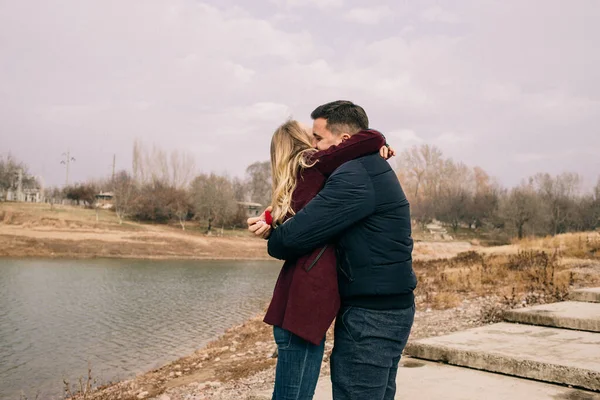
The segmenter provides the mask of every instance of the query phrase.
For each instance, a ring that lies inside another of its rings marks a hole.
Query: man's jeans
[[[318,347],[310,343],[286,330],[278,327],[274,327],[274,336],[278,349],[278,356],[274,391],[272,400],[312,400],[319,376],[324,350],[324,339]]]
[[[403,350],[407,342],[414,319],[415,309],[414,305],[408,309],[386,310],[378,310],[349,307],[343,307],[336,318],[334,347],[331,358],[331,378],[333,386],[333,400],[393,400],[396,392],[396,376],[398,364]]]

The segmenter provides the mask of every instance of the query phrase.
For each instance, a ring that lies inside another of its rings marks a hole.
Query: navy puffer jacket
[[[412,267],[412,241],[409,204],[396,175],[388,163],[378,155],[374,154],[345,163],[332,174],[319,194],[291,219],[273,231],[268,243],[269,254],[275,258],[288,259],[299,257],[326,243],[337,243],[339,288],[342,306],[353,306],[372,309],[394,309],[411,307],[414,303],[413,293],[417,282]]]

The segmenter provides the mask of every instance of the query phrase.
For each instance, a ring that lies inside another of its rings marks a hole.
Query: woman
[[[287,260],[282,268],[264,322],[274,326],[274,337],[278,347],[278,357],[273,400],[302,399],[312,399],[319,375],[324,349],[325,334],[335,317],[340,305],[337,283],[335,246],[329,244],[295,260]],[[385,144],[385,138],[378,132],[370,130],[358,132],[339,145],[320,152],[314,148],[312,135],[294,120],[282,124],[274,133],[271,144],[271,161],[273,182],[272,205],[269,221],[275,229],[307,204],[322,189],[328,176],[337,168],[347,161],[379,151]]]

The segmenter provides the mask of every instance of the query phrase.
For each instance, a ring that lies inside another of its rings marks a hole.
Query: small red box
[[[268,225],[272,225],[273,221],[273,219],[270,211],[266,210],[265,213],[265,221]]]

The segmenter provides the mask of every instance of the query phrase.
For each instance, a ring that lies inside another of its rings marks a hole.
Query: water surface
[[[184,261],[97,260],[22,260],[0,259],[0,399],[18,399],[21,389],[32,398],[36,390],[42,391],[40,398],[61,397],[63,377],[74,378],[86,375],[89,360],[94,376],[105,381],[126,378],[159,366],[192,352],[230,327],[261,311],[270,297],[280,266],[278,262]]]

